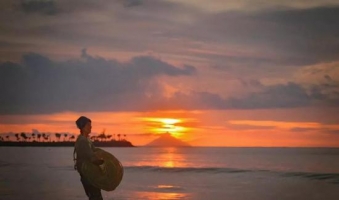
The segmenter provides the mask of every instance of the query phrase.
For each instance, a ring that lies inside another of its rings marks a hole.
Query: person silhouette
[[[73,155],[75,163],[74,168],[78,171],[80,175],[80,179],[83,186],[86,194],[89,200],[104,200],[101,193],[101,189],[94,186],[88,181],[82,173],[81,169],[83,162],[88,161],[93,163],[97,165],[101,165],[104,163],[103,159],[99,157],[96,153],[96,149],[92,142],[89,138],[89,134],[91,133],[92,125],[90,119],[84,116],[80,116],[76,121],[76,125],[80,131],[80,133],[75,143],[74,149],[74,153]]]

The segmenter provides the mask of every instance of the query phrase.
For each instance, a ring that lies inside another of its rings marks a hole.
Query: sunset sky
[[[61,132],[79,134],[74,122],[82,114],[92,119],[93,136],[104,131],[109,134],[124,134],[134,145],[144,145],[166,132],[194,146],[248,146],[339,147],[339,0],[298,0],[292,1],[274,0],[73,0],[1,0],[0,8],[0,133],[19,132],[32,132],[33,128],[41,132]]]

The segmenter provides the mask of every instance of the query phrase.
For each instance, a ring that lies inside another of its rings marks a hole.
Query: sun
[[[177,123],[181,121],[182,120],[170,118],[165,118],[161,119],[160,117],[160,121],[164,124],[172,125]]]
[[[180,125],[183,121],[183,119],[173,118],[144,118],[144,122],[145,121],[149,123],[149,130],[150,132],[158,134],[169,133],[173,136],[180,139],[187,130],[187,128]]]

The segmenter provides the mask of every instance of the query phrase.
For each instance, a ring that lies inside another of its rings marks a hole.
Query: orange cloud
[[[328,129],[335,130],[339,129],[339,125],[335,124],[323,124],[316,122],[293,122],[273,121],[265,121],[247,120],[232,120],[228,121],[229,124],[238,125],[245,125],[261,127],[273,127],[283,129],[303,128],[314,129]]]

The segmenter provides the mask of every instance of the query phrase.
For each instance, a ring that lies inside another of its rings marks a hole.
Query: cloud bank
[[[186,65],[181,68],[174,66],[152,57],[146,56],[135,57],[125,64],[114,60],[107,60],[103,58],[90,56],[83,50],[81,59],[71,60],[63,62],[52,61],[47,57],[37,54],[32,53],[23,56],[21,63],[17,63],[7,62],[0,64],[0,91],[2,94],[0,100],[1,104],[0,113],[47,113],[65,111],[92,111],[115,110],[142,110],[147,108],[152,101],[151,95],[157,95],[161,93],[160,87],[155,78],[158,76],[190,76],[197,72],[194,67]]]
[[[1,102],[0,113],[5,114],[46,113],[52,113],[66,111],[142,111],[176,109],[186,109],[190,110],[203,109],[249,109],[272,108],[289,108],[310,106],[319,104],[329,106],[337,106],[339,83],[327,76],[323,79],[331,84],[322,83],[305,86],[295,82],[265,86],[258,81],[250,81],[245,84],[252,84],[258,89],[238,97],[223,98],[220,94],[205,91],[201,92],[193,90],[189,92],[176,91],[169,98],[165,93],[161,77],[194,76],[200,72],[194,67],[187,65],[179,67],[150,56],[140,56],[131,58],[128,62],[120,62],[90,55],[84,49],[80,58],[66,61],[54,61],[45,56],[33,53],[23,55],[21,63],[6,62],[0,64],[0,104]],[[171,81],[165,84],[171,85]],[[327,88],[331,87],[331,93]]]

